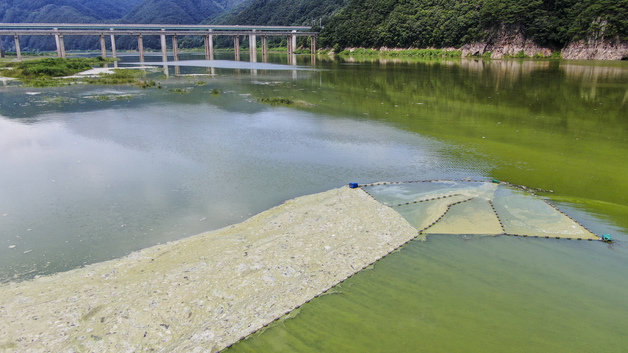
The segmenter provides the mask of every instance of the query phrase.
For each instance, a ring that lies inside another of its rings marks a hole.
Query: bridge
[[[161,40],[161,50],[163,62],[167,63],[167,36],[171,36],[173,59],[178,62],[179,51],[178,46],[178,36],[202,36],[204,41],[205,56],[207,60],[214,60],[214,36],[231,36],[233,40],[236,60],[240,59],[240,36],[248,36],[250,58],[253,62],[257,61],[257,37],[261,38],[262,55],[265,62],[268,54],[267,38],[271,36],[287,37],[287,48],[288,54],[294,54],[297,46],[297,37],[308,37],[312,55],[316,50],[316,44],[317,32],[312,31],[311,27],[301,26],[200,25],[134,24],[100,24],[52,23],[0,23],[0,36],[13,36],[15,43],[15,49],[18,61],[22,59],[20,44],[20,36],[54,36],[58,57],[65,58],[66,54],[64,36],[98,36],[100,40],[101,57],[107,57],[106,38],[109,37],[112,57],[117,57],[116,44],[116,36],[136,36],[140,62],[144,62],[144,54],[143,37],[148,36],[159,36]]]

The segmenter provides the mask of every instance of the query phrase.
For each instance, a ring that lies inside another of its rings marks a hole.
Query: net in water
[[[566,238],[599,240],[600,238],[542,198],[531,193],[519,190],[506,184],[487,182],[448,181],[426,181],[422,182],[394,183],[379,183],[361,187],[377,200],[393,208],[423,234],[465,234],[498,235],[502,234],[537,237]]]

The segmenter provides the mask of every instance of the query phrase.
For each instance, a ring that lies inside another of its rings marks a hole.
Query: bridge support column
[[[55,35],[55,39],[58,57],[62,58],[66,57],[65,53],[65,49],[63,35],[62,35],[58,33],[56,34]],[[55,31],[58,32],[58,28],[54,28]]]
[[[173,59],[174,61],[178,61],[179,60],[178,45],[178,36],[173,34],[172,39],[173,55]]]
[[[213,36],[214,35],[205,35],[204,39],[205,49],[205,59],[208,60],[214,60]]]
[[[267,62],[268,47],[267,44],[267,36],[263,36],[261,37],[262,43],[262,58],[263,62]]]
[[[115,36],[113,34],[111,35],[110,36],[110,40],[112,55],[113,58],[117,58],[117,52],[115,40]],[[116,60],[114,63],[114,67],[116,68],[118,67],[118,63]],[[113,31],[113,28],[109,29]]]
[[[160,38],[161,45],[162,59],[164,72],[167,77],[168,75],[167,54],[167,48],[166,35],[161,33]],[[165,29],[162,29],[163,32],[165,32]]]
[[[311,38],[310,36],[310,40],[311,54],[314,55],[316,54],[316,36],[312,36]]]
[[[14,34],[15,48],[18,62],[22,60],[20,43],[19,41],[19,37],[17,34],[15,36]]]
[[[290,40],[291,40],[291,44],[292,52],[293,54],[297,49],[297,36],[294,34],[292,34]],[[295,33],[297,32],[293,30],[292,32]]]
[[[290,37],[287,37],[287,49],[288,55],[291,55],[292,54],[291,39]]]
[[[105,35],[103,34],[101,34],[100,37],[101,55],[101,57],[106,58],[107,56],[105,39]]]
[[[110,36],[110,41],[112,53],[112,57],[117,58],[117,52],[115,40],[115,36],[113,34],[111,35]],[[112,27],[110,30],[114,30]]]
[[[142,63],[144,63],[144,56],[143,41],[143,37],[140,33],[138,36],[138,43],[139,61]]]
[[[237,36],[234,36],[234,44],[235,56],[235,60],[238,61],[240,60],[240,51],[239,36],[235,35]]]
[[[254,34],[250,34],[249,37],[249,48],[250,58],[250,62],[256,62],[257,60],[256,35]],[[255,32],[255,30],[252,31]]]

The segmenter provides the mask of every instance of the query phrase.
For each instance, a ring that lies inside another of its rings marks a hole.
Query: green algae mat
[[[377,200],[394,209],[399,213],[422,234],[445,234],[460,235],[464,234],[501,235],[509,235],[527,237],[562,238],[584,240],[600,240],[601,238],[562,212],[548,201],[529,192],[521,191],[505,183],[494,182],[429,180],[424,181],[393,183],[376,183],[363,186],[363,189]]]

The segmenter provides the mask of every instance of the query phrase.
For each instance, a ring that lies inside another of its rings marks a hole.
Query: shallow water
[[[297,315],[232,348],[237,351],[591,351],[621,352],[628,344],[622,330],[628,325],[626,232],[628,215],[628,161],[627,66],[541,61],[374,62],[356,63],[317,61],[317,71],[283,71],[181,67],[181,74],[216,74],[204,77],[159,78],[164,88],[143,90],[135,87],[0,88],[0,279],[23,279],[124,255],[136,249],[231,224],[295,196],[321,191],[352,181],[493,178],[555,191],[551,196],[562,209],[598,234],[611,233],[617,241],[614,245],[563,240],[430,236],[426,243],[415,242],[340,286],[341,295],[324,296],[303,307]],[[260,97],[287,97],[304,103],[294,107],[270,107],[255,102]],[[287,56],[272,57],[273,63],[288,64]],[[309,65],[308,57],[297,57],[298,66]]]

